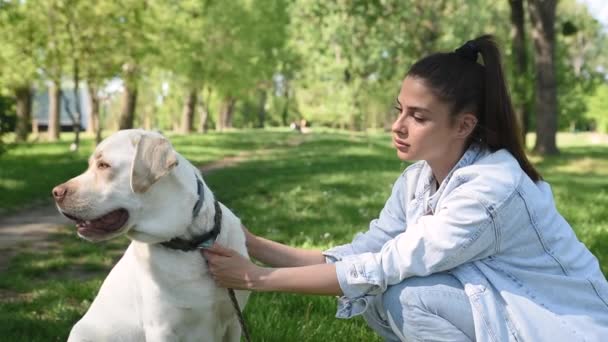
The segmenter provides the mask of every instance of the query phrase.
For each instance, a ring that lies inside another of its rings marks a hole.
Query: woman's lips
[[[397,139],[393,139],[393,142],[396,148],[400,150],[404,149],[408,149],[410,146],[411,145],[407,144],[401,140]]]

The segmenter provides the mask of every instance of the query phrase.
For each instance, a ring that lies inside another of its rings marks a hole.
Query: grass
[[[356,232],[366,229],[367,223],[376,216],[390,192],[392,183],[405,166],[396,159],[386,134],[365,135],[326,132],[321,134],[299,135],[284,131],[244,131],[223,134],[172,136],[171,140],[178,150],[197,165],[244,151],[250,153],[247,162],[206,176],[206,181],[222,202],[231,208],[253,232],[292,245],[313,248],[324,248],[349,241]],[[7,341],[44,341],[65,340],[72,324],[86,311],[108,271],[123,251],[128,241],[121,239],[99,244],[90,244],[76,238],[72,228],[67,228],[52,237],[54,247],[18,254],[0,279],[0,335]],[[568,141],[568,145],[561,145],[561,156],[545,158],[532,156],[535,163],[552,186],[559,209],[573,226],[580,239],[598,256],[604,273],[608,273],[608,146],[585,143],[580,137],[560,136],[558,141]],[[334,298],[273,293],[255,293],[244,312],[254,341],[353,341],[380,341],[360,318],[345,320],[334,319],[336,304]],[[50,192],[52,186],[84,170],[91,145],[87,140],[82,152],[76,155],[65,153],[69,140],[54,144],[19,145],[0,158],[0,192],[10,191],[11,197],[0,200],[0,208],[16,208]],[[45,164],[44,178],[34,167]]]
[[[0,214],[51,201],[51,189],[62,182],[81,173],[86,167],[88,157],[95,148],[91,137],[85,135],[78,153],[69,152],[69,146],[73,139],[73,133],[63,133],[61,141],[50,143],[30,143],[15,145],[9,145],[9,150],[4,154],[0,156],[0,193],[10,193],[12,196],[0,196]],[[253,130],[248,133],[241,132],[213,133],[207,135],[171,136],[172,142],[179,147],[181,153],[194,163],[200,165],[229,156],[234,156],[244,152],[253,152],[267,147],[271,147],[289,135],[286,131],[265,132],[264,134],[257,134]]]

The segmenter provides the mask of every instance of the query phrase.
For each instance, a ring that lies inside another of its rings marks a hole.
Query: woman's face
[[[458,131],[457,125],[450,120],[449,106],[436,98],[421,78],[412,77],[408,76],[404,79],[400,93],[397,99],[398,116],[392,126],[393,143],[396,148],[399,159],[404,160],[424,160],[430,163],[448,158],[452,158],[454,153],[461,153],[464,143]]]

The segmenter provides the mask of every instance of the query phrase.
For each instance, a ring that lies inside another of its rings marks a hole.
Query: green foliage
[[[0,50],[0,94],[7,95],[13,95],[12,91],[17,88],[30,85],[36,77],[36,72],[35,68],[36,62],[35,58],[38,45],[40,41],[40,31],[38,27],[37,18],[32,12],[35,7],[33,3],[29,2],[3,2],[0,6],[0,46],[3,46]]]
[[[486,1],[428,1],[423,4],[418,1],[394,1],[372,2],[364,1],[342,2],[330,2],[315,0],[299,0],[292,6],[292,47],[304,56],[302,68],[296,78],[300,87],[298,97],[304,115],[307,119],[327,125],[362,129],[366,127],[381,127],[390,118],[392,105],[404,74],[412,63],[423,56],[440,50],[451,51],[466,41],[484,33],[492,32],[501,37],[509,34],[505,29],[508,18],[505,5],[485,6]],[[475,10],[483,6],[485,11]]]
[[[281,125],[304,118],[318,126],[344,127],[356,130],[385,127],[392,119],[392,104],[404,74],[412,63],[423,56],[436,51],[451,51],[467,40],[485,33],[496,34],[504,50],[507,72],[511,77],[511,89],[516,102],[528,103],[532,109],[534,75],[529,23],[527,29],[530,68],[526,75],[511,74],[510,15],[508,3],[483,0],[422,1],[414,0],[363,1],[281,0],[244,0],[224,1],[190,0],[175,2],[52,0],[0,2],[0,93],[14,97],[14,90],[25,86],[44,91],[49,80],[62,81],[72,79],[77,70],[81,79],[99,90],[118,77],[138,93],[135,123],[168,130],[178,126],[185,96],[194,90],[202,100],[211,88],[208,104],[212,116],[216,116],[222,103],[229,99],[238,100],[233,124],[237,127],[254,127],[260,123],[261,91],[267,95],[265,108],[266,124]],[[575,0],[559,1],[557,20],[556,68],[560,128],[586,129],[598,120],[587,107],[597,85],[606,84],[606,33],[584,5]],[[107,100],[109,110],[104,127],[116,127],[122,99],[117,96]]]
[[[591,125],[601,133],[608,133],[608,84],[603,83],[596,88],[594,93],[588,98],[587,107],[588,105],[588,116],[591,121]]]
[[[592,126],[593,115],[589,110],[589,101],[595,92],[596,87],[602,84],[606,84],[605,76],[601,70],[608,60],[606,58],[608,42],[608,38],[602,28],[601,24],[591,17],[586,7],[582,4],[572,1],[560,2],[558,22],[558,27],[562,27],[561,33],[558,37],[556,64],[558,84],[558,106],[559,110],[558,121],[560,130],[570,129],[589,130]]]

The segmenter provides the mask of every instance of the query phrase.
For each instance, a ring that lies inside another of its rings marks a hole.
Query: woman
[[[351,243],[322,252],[289,247],[254,235],[246,230],[248,250],[251,256],[273,268],[261,267],[218,245],[203,252],[213,275],[220,286],[259,291],[279,291],[343,296],[339,299],[338,318],[363,314],[370,326],[387,340],[522,341],[587,341],[608,340],[608,284],[600,270],[597,259],[579,242],[570,226],[556,210],[551,190],[525,156],[501,65],[499,50],[489,35],[468,42],[454,52],[433,54],[416,62],[407,73],[397,100],[398,117],[392,126],[393,142],[400,160],[418,160],[399,177],[378,219],[372,221],[367,232],[356,236]],[[484,64],[477,61],[480,54]]]

